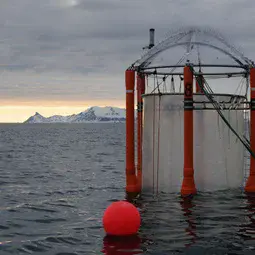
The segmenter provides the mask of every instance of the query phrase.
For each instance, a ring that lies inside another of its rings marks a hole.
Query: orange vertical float
[[[254,153],[255,151],[255,69],[254,67],[250,69],[250,101],[251,99],[250,108],[250,143],[251,149]],[[251,193],[255,193],[255,160],[251,154],[250,156],[250,173],[245,187],[245,191]]]
[[[184,161],[183,180],[181,190],[181,195],[186,196],[196,194],[196,189],[194,180],[193,157],[193,74],[190,66],[185,66],[184,69]]]
[[[137,75],[137,183],[139,192],[141,191],[142,183],[142,128],[143,122],[142,124],[143,118],[143,103],[142,96],[145,92],[145,78],[143,74],[139,73]]]
[[[134,97],[135,75],[135,71],[133,70],[126,70],[125,76],[126,88],[126,192],[130,193],[134,193],[137,192],[137,185],[135,167],[135,156],[134,135]]]

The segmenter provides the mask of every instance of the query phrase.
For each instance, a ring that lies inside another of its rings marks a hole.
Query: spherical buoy
[[[128,202],[124,201],[117,201],[119,202],[114,202],[105,210],[103,218],[103,224],[105,232],[109,235],[120,236],[133,235],[137,233],[139,229],[141,222],[140,214],[137,208],[132,204]]]

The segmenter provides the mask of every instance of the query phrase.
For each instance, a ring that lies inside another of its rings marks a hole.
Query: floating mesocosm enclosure
[[[147,192],[151,193],[168,192],[181,192],[182,196],[192,195],[199,191],[211,191],[242,187],[248,192],[255,192],[255,75],[255,70],[253,62],[231,44],[220,34],[210,29],[193,27],[173,31],[162,41],[154,46],[154,30],[150,29],[150,43],[141,57],[126,70],[126,192],[131,193]],[[137,114],[134,114],[136,90]]]

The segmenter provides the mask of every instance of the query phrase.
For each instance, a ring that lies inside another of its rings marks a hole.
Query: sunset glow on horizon
[[[65,116],[79,113],[93,106],[101,106],[99,107],[110,106],[124,108],[125,106],[125,102],[119,101],[114,102],[100,101],[91,101],[86,103],[78,102],[45,102],[36,104],[35,102],[28,102],[21,104],[10,104],[0,105],[0,123],[22,123],[37,112],[41,114],[41,115],[45,117],[49,117],[55,115],[61,115]]]
[[[92,106],[102,106],[125,107],[125,71],[134,63],[138,64],[137,60],[141,60],[147,51],[146,46],[149,42],[149,28],[155,28],[155,43],[163,42],[167,35],[182,27],[200,25],[203,19],[203,29],[212,28],[227,37],[243,54],[250,59],[255,59],[255,55],[253,39],[253,23],[247,18],[247,11],[251,11],[248,16],[253,17],[252,8],[244,8],[236,1],[230,5],[223,1],[196,2],[171,1],[171,10],[175,11],[169,16],[165,6],[169,6],[169,1],[164,1],[159,5],[157,1],[149,0],[145,6],[143,0],[131,1],[120,1],[112,0],[104,1],[82,0],[46,0],[42,1],[28,0],[24,1],[16,0],[1,1],[0,16],[1,26],[0,49],[0,122],[23,122],[37,112],[46,117],[57,115],[65,115],[76,114]],[[149,61],[151,66],[175,64],[182,60],[184,65],[188,55],[183,55],[184,46],[181,44],[176,47],[170,47],[168,51],[160,52]],[[203,44],[198,55],[206,57],[206,62],[212,63],[237,64],[233,58],[222,56],[211,48],[205,53]],[[236,89],[232,83],[226,79],[219,81],[211,78],[210,85],[214,91],[214,82],[218,92],[235,93]],[[240,14],[245,17],[237,22],[235,15],[228,15],[230,7],[238,9]],[[189,57],[195,57],[199,47],[192,47],[193,52]],[[196,13],[199,9],[199,15],[187,15],[193,9]],[[155,78],[150,81],[152,87],[158,82]],[[170,79],[166,79],[166,85],[172,86]],[[176,76],[175,86],[180,86]],[[213,12],[203,11],[210,10],[222,10]]]

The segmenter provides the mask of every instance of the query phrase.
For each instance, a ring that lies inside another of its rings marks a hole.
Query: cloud
[[[219,30],[236,44],[241,46],[246,55],[251,58],[255,58],[253,26],[255,19],[253,13],[255,2],[251,0],[240,1],[236,0],[208,0],[204,1],[198,0],[191,1],[185,0],[156,0],[56,0],[2,0],[0,4],[0,24],[1,29],[0,44],[0,69],[3,73],[1,74],[0,95],[2,99],[9,98],[16,100],[24,99],[34,101],[38,97],[55,100],[63,99],[70,100],[100,98],[110,100],[115,97],[119,99],[124,98],[124,70],[142,54],[142,47],[148,44],[148,30],[153,26],[156,30],[156,41],[161,40],[169,30],[188,25],[203,25],[212,27]],[[61,82],[54,80],[54,77],[61,78]],[[35,87],[35,83],[41,85]]]

